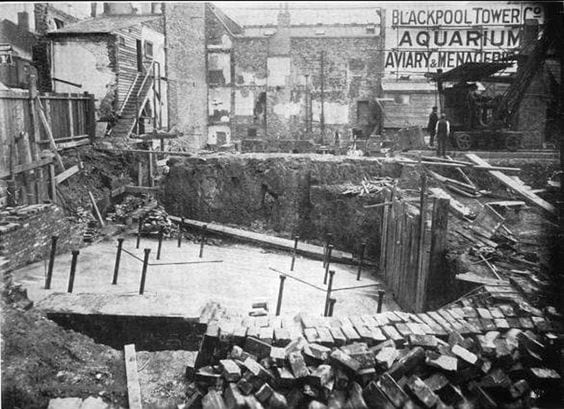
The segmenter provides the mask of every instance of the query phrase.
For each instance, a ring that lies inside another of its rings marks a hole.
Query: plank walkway
[[[294,240],[286,239],[265,234],[252,232],[215,223],[203,222],[184,218],[184,226],[200,229],[206,224],[208,232],[238,239],[244,241],[282,250],[293,251],[294,244]],[[322,260],[324,255],[324,247],[305,243],[300,241],[298,245],[297,254],[315,259]],[[333,249],[332,254],[332,262],[349,263],[353,263],[353,254]],[[182,219],[176,216],[168,216],[172,221],[180,224]]]

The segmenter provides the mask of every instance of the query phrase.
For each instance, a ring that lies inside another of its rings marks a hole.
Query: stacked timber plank
[[[550,346],[555,325],[539,311],[527,304],[488,305],[482,298],[471,302],[466,300],[447,309],[417,314],[398,312],[336,318],[303,315],[292,319],[276,317],[247,317],[243,319],[220,318],[209,323],[194,365],[187,367],[186,375],[189,381],[185,408],[390,408],[493,408],[498,407],[531,408],[532,389],[538,397],[553,398],[557,395],[560,376],[554,368],[546,366],[555,351]]]

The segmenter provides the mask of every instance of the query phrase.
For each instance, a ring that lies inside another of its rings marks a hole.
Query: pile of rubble
[[[393,187],[394,183],[394,179],[387,177],[382,177],[378,178],[374,178],[370,179],[364,178],[359,185],[349,184],[345,185],[346,189],[342,193],[342,195],[349,196],[362,196],[380,192],[384,187]]]
[[[163,237],[166,238],[176,237],[178,229],[178,225],[173,224],[167,213],[161,205],[157,205],[142,216],[140,223],[140,233],[143,235],[158,235],[162,230]]]
[[[278,317],[251,317],[235,321],[224,319],[209,324],[194,365],[187,368],[186,374],[189,380],[185,408],[358,408],[529,408],[539,398],[555,401],[559,393],[560,374],[546,365],[559,363],[552,322],[533,307],[505,304],[490,307],[465,301],[452,308],[419,314],[396,312],[339,318],[301,316],[299,322]]]
[[[121,203],[114,206],[114,211],[108,214],[112,221],[117,222],[123,223],[137,210],[141,208],[154,201],[152,197],[148,195],[139,196],[131,195],[127,195]]]

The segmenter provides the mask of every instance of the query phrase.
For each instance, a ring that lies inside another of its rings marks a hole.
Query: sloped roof
[[[373,24],[380,24],[379,8],[368,2],[353,4],[346,2],[337,3],[333,2],[307,2],[297,3],[288,3],[292,26],[301,26],[306,25],[313,26],[317,25],[356,24],[360,25]],[[278,2],[257,2],[253,4],[241,5],[236,2],[215,2],[216,5],[246,28],[254,26],[276,26],[280,7]]]
[[[0,21],[0,43],[4,43],[9,44],[19,49],[31,54],[33,45],[35,44],[37,37],[32,33],[23,29],[16,24],[9,20],[5,19]]]
[[[374,28],[374,32],[372,33],[367,32],[365,25],[322,25],[318,26],[289,26],[289,36],[294,38],[299,37],[374,37],[380,35],[380,27],[376,26]],[[276,27],[245,27],[244,37],[267,37],[276,33],[277,29]]]
[[[118,15],[114,16],[105,16],[97,18],[80,21],[76,23],[60,29],[54,30],[48,32],[49,35],[66,34],[103,34],[112,33],[122,28],[138,25],[144,22],[162,18],[162,16],[148,15]]]
[[[434,80],[441,81],[461,81],[472,82],[479,81],[513,65],[513,63],[503,63],[499,62],[485,63],[473,62],[463,64],[446,72],[439,74],[434,74],[431,76]]]
[[[414,82],[406,81],[402,82],[388,81],[390,82],[384,81],[381,84],[384,92],[432,92],[436,91],[436,86],[434,83],[424,82]]]
[[[217,7],[210,3],[206,3],[210,11],[213,12],[218,19],[225,27],[229,32],[235,35],[242,34],[244,29],[234,20]]]

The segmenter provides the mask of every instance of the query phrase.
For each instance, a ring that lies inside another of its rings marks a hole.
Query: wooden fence
[[[446,247],[446,234],[448,211],[448,200],[442,199],[434,199],[431,210],[427,207],[426,195],[422,195],[419,207],[399,199],[393,189],[384,189],[385,202],[382,220],[382,234],[380,258],[380,269],[387,284],[399,305],[406,311],[421,312],[426,310],[428,290],[431,283],[435,285],[438,277],[443,273],[444,255]],[[426,183],[422,183],[424,191]],[[421,207],[424,211],[420,212]]]
[[[53,93],[37,94],[32,88],[28,91],[0,90],[0,179],[8,179],[0,193],[0,204],[27,204],[40,203],[49,198],[56,202],[55,185],[65,179],[55,174],[65,171],[58,155],[58,151],[90,143],[94,139],[96,130],[94,96],[90,94],[61,94]],[[58,169],[53,166],[53,154],[57,159]],[[52,155],[42,155],[46,150],[52,150]]]

